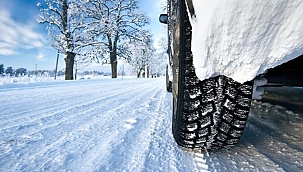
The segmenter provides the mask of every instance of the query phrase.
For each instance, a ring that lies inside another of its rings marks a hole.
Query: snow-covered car
[[[172,129],[173,135],[178,145],[188,148],[209,149],[218,149],[232,147],[238,142],[245,127],[249,112],[252,99],[261,99],[262,91],[262,86],[274,85],[279,86],[303,86],[303,9],[303,2],[299,0],[282,1],[270,0],[228,0],[224,1],[220,0],[168,0],[167,7],[167,14],[160,14],[159,21],[168,25],[168,47],[169,61],[167,69],[171,69],[172,76],[173,112]]]

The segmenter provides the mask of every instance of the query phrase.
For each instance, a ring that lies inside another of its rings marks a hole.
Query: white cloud
[[[43,52],[39,52],[37,56],[37,58],[39,61],[43,61],[46,60],[46,57],[44,53]]]
[[[4,56],[14,55],[18,54],[16,51],[4,48],[0,48],[0,55],[6,55]]]
[[[0,11],[0,55],[11,55],[18,54],[21,48],[22,49],[27,49],[38,48],[43,46],[45,41],[43,36],[35,31],[35,27],[33,25],[29,24],[25,24],[19,23],[15,21],[11,18],[10,12],[6,9],[1,8]]]

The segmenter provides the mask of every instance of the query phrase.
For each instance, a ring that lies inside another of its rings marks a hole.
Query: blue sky
[[[57,51],[49,45],[47,36],[46,25],[37,24],[37,20],[39,17],[39,8],[35,5],[39,2],[44,3],[44,0],[0,0],[1,4],[0,9],[0,64],[4,64],[4,68],[11,67],[15,69],[23,67],[29,70],[41,69],[54,70],[56,61]],[[154,37],[155,43],[166,34],[162,24],[158,22],[158,17],[161,12],[161,7],[164,4],[159,0],[139,0],[140,8],[151,18],[151,24],[147,28],[153,33]],[[63,55],[60,55],[59,68],[64,68],[65,64],[64,65]]]

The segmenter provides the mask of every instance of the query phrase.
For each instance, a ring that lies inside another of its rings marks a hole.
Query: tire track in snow
[[[7,125],[10,127],[20,126],[20,123],[24,123],[24,118],[29,119],[27,120],[33,121],[38,120],[42,118],[64,113],[71,110],[72,109],[76,109],[80,107],[81,106],[86,106],[89,104],[93,104],[97,102],[100,102],[107,99],[127,93],[132,90],[134,90],[135,89],[131,87],[126,90],[115,94],[115,93],[110,92],[107,97],[104,97],[100,99],[98,96],[95,96],[97,100],[92,100],[93,98],[89,96],[85,95],[88,94],[84,92],[79,96],[86,98],[84,99],[79,99],[82,100],[76,99],[75,100],[76,95],[72,95],[73,97],[66,100],[66,102],[60,102],[56,103],[52,102],[51,103],[47,103],[48,106],[43,106],[37,105],[38,108],[32,108],[27,111],[23,111],[21,115],[19,111],[18,111],[14,113],[5,115],[5,114],[1,115],[2,124],[3,126]],[[11,120],[20,120],[20,122],[15,124],[15,126],[11,124],[15,122]],[[61,95],[59,94],[64,94],[64,90],[63,92],[57,94]],[[74,106],[70,107],[70,105],[76,105],[78,106]],[[137,89],[141,87],[139,86],[135,87],[137,88]],[[51,89],[50,92],[54,92]],[[42,115],[41,117],[41,114],[45,114],[44,116]],[[11,100],[6,100],[9,101]],[[91,102],[86,102],[89,101]],[[42,105],[44,104],[43,102]]]
[[[156,87],[144,92],[144,94],[141,94],[140,99],[136,99],[131,102],[127,102],[128,105],[123,104],[126,107],[121,114],[116,116],[115,118],[117,121],[118,125],[114,126],[107,126],[112,129],[105,131],[105,135],[112,135],[112,132],[119,131],[119,133],[116,138],[112,139],[113,140],[109,139],[101,144],[96,146],[95,150],[97,151],[100,150],[100,146],[108,145],[107,152],[103,152],[102,155],[98,154],[95,154],[95,151],[91,152],[92,154],[86,156],[90,160],[85,164],[96,164],[95,170],[98,171],[118,170],[119,169],[112,169],[117,164],[122,167],[124,163],[120,162],[121,156],[124,156],[124,152],[133,149],[128,147],[127,150],[123,150],[123,147],[130,141],[127,139],[133,135],[131,134],[140,135],[141,131],[132,132],[133,129],[138,127],[139,124],[142,128],[147,126],[143,125],[146,119],[141,113],[138,113],[142,107],[144,110],[150,101],[150,97],[154,97],[156,90],[163,89],[162,84],[162,80],[160,86],[158,82]],[[119,110],[114,111],[110,112],[111,115],[115,115]],[[133,107],[138,107],[139,110],[134,110]],[[138,140],[143,144],[145,143],[141,140]],[[132,146],[131,144],[127,146]],[[127,159],[127,157],[123,159]],[[118,153],[118,160],[117,158]],[[138,145],[138,143],[135,144]],[[102,164],[99,163],[102,162]]]
[[[160,105],[158,112],[160,113],[155,124],[155,127],[151,136],[149,146],[147,150],[144,165],[147,171],[173,171],[171,172],[178,171],[187,171],[192,168],[188,167],[181,166],[187,163],[191,164],[190,161],[190,157],[186,152],[182,152],[178,147],[174,140],[171,132],[172,108],[172,94],[164,92],[163,96],[161,99],[162,102],[159,101]]]
[[[12,134],[11,128],[13,128],[17,131],[12,133],[14,135],[7,133],[9,134],[7,134],[9,138],[6,138],[6,140],[14,140],[18,141],[18,140],[22,139],[23,135],[24,134],[29,137],[36,134],[37,132],[37,127],[39,128],[39,132],[38,133],[48,128],[57,127],[61,125],[61,124],[78,117],[78,116],[82,116],[82,115],[91,113],[92,111],[96,109],[96,104],[100,104],[104,99],[106,103],[111,103],[112,100],[109,98],[112,98],[126,94],[130,94],[129,93],[130,90],[127,90],[121,93],[111,95],[107,97],[94,101],[87,103],[86,101],[83,105],[83,102],[79,103],[75,103],[76,106],[72,106],[67,110],[62,110],[58,112],[52,113],[50,115],[44,116],[41,117],[36,120],[30,120],[30,124],[25,122],[24,120],[18,125],[13,125],[8,129],[2,129],[2,133],[6,133],[9,130]],[[79,107],[82,107],[81,112],[79,108]],[[80,114],[76,112],[80,111],[80,113]],[[135,89],[137,88],[133,88],[131,89]],[[78,115],[74,115],[74,113],[76,114]]]
[[[164,102],[161,102],[159,110],[160,114],[158,120],[157,118],[156,126],[153,132],[152,137],[150,140],[148,151],[146,154],[145,163],[144,167],[145,167],[144,171],[180,171],[184,172],[189,171],[207,171],[207,166],[203,154],[194,153],[185,151],[178,146],[174,140],[171,129],[172,124],[172,95],[169,93],[164,93],[164,97],[160,99]]]
[[[200,166],[192,166],[187,164],[193,164],[194,159],[192,153],[183,152],[176,144],[173,139],[171,132],[171,115],[172,99],[171,94],[165,92],[164,85],[163,83],[158,92],[155,96],[149,96],[152,98],[148,105],[137,112],[142,115],[152,116],[145,121],[139,120],[133,120],[132,127],[126,134],[122,142],[115,146],[112,150],[111,158],[106,160],[103,165],[98,168],[97,171],[201,171],[206,168],[205,161],[202,157],[196,158],[196,160]]]
[[[208,169],[208,165],[206,163],[205,154],[199,153],[194,153],[195,160],[196,166],[199,172],[209,172]]]
[[[137,93],[142,90],[137,90],[133,93],[136,96],[128,96],[133,98],[124,103],[117,107],[106,112],[102,115],[105,120],[104,122],[100,121],[96,121],[88,124],[84,123],[82,126],[78,125],[80,129],[85,128],[83,125],[92,126],[97,126],[97,129],[95,130],[92,128],[89,129],[90,133],[93,129],[95,135],[99,133],[101,135],[107,140],[105,144],[95,145],[93,144],[100,142],[102,143],[104,139],[96,137],[89,138],[88,132],[83,140],[81,137],[77,138],[69,138],[70,142],[76,141],[81,146],[81,150],[88,150],[90,151],[84,154],[80,154],[80,156],[84,156],[78,159],[80,163],[75,163],[78,161],[71,162],[64,160],[72,169],[82,169],[86,167],[92,168],[91,164],[94,164],[89,160],[95,160],[94,156],[95,157],[99,158],[101,155],[97,153],[99,149],[100,150],[106,150],[111,148],[114,143],[121,134],[120,130],[115,126],[120,126],[116,123],[112,123],[114,122],[113,116],[117,116],[116,118],[125,115],[125,113],[118,116],[116,114],[119,111],[124,111],[127,106],[133,107],[139,102],[145,99],[145,96],[150,94],[150,92],[154,92],[154,88],[149,90],[143,87],[146,93],[147,95]],[[74,156],[79,155],[79,153],[71,153],[74,151],[73,148],[70,148],[71,152],[68,156]],[[61,142],[59,142],[54,145],[52,145],[49,149],[53,147],[60,147]],[[85,144],[80,144],[79,139],[85,141]],[[72,132],[71,135],[75,135],[73,134],[78,132]],[[120,123],[119,118],[116,122]],[[108,116],[109,121],[106,120]],[[65,140],[63,136],[62,141]],[[97,141],[93,140],[97,138]],[[102,160],[96,162],[102,162]],[[91,144],[89,144],[91,139]],[[66,149],[69,150],[69,148]]]
[[[111,162],[110,166],[105,167],[113,170],[122,171],[127,169],[127,171],[142,171],[146,170],[144,166],[144,160],[148,151],[150,142],[152,137],[155,133],[154,132],[157,125],[158,120],[161,112],[159,111],[161,106],[159,105],[162,103],[165,91],[163,83],[159,86],[158,86],[156,94],[150,95],[148,101],[143,103],[143,107],[137,111],[132,112],[134,115],[138,114],[136,123],[132,124],[132,129],[128,130],[124,137],[122,142],[115,146],[117,147],[112,150],[122,152],[120,156],[123,156],[123,159],[119,159],[122,161],[115,161],[118,155],[112,155],[111,159],[108,160],[108,162]],[[145,118],[141,119],[139,117],[145,115]],[[100,169],[102,172],[104,168],[101,167]]]
[[[46,145],[47,147],[44,152],[47,150],[48,150],[54,147],[54,146],[58,146],[65,138],[66,140],[66,137],[60,137],[62,138],[53,143],[49,145]],[[117,109],[122,109],[125,105],[130,104],[132,103],[130,102],[128,102],[125,104],[120,105]],[[137,94],[134,96],[132,97],[141,97],[141,98],[145,95]],[[140,91],[146,89],[146,87],[149,87],[147,86],[143,87],[141,88],[143,89],[139,89],[135,91]],[[142,86],[139,86],[136,88],[136,87],[132,89],[136,89],[141,87]],[[96,115],[100,115],[98,114],[94,114],[93,116]],[[31,156],[34,158],[35,160],[35,156]],[[37,155],[41,153],[40,151]],[[112,109],[110,110],[114,110],[116,109]],[[94,124],[95,125],[97,122],[94,123]],[[130,91],[128,90],[129,91],[124,91],[126,92]],[[113,97],[115,96],[110,96]],[[110,98],[109,101],[111,100]],[[95,112],[98,113],[100,112]],[[82,128],[84,127],[79,127]],[[150,91],[152,91],[151,89]],[[67,121],[66,119],[65,121]],[[70,121],[70,118],[69,119]]]
[[[144,114],[150,116],[154,115],[154,117],[150,118],[146,122],[138,119],[129,120],[131,128],[126,134],[121,143],[112,148],[112,153],[111,158],[106,160],[96,171],[205,171],[206,166],[204,157],[198,156],[194,157],[191,153],[183,152],[175,143],[171,133],[171,122],[172,96],[164,90],[164,83],[162,83],[159,92],[154,96],[149,96],[152,98],[149,105],[135,113]],[[195,163],[201,166],[191,166],[195,160],[200,162]],[[129,138],[126,141],[124,138]],[[134,123],[130,121],[136,121]],[[131,135],[136,135],[135,137]]]

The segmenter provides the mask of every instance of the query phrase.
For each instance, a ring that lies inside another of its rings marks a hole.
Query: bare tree
[[[126,44],[140,40],[141,41],[146,42],[149,38],[151,36],[148,31],[143,28],[149,21],[148,17],[141,11],[139,9],[137,0],[87,0],[82,6],[81,8],[88,18],[86,19],[89,23],[87,32],[94,35],[94,42],[98,42],[98,45],[103,47],[108,50],[102,54],[108,55],[110,61],[112,73],[112,78],[117,78],[117,56],[120,57],[126,58],[130,57],[130,52],[125,45]],[[103,58],[106,56],[99,56]]]
[[[162,74],[166,73],[164,72],[168,62],[168,47],[167,36],[163,36],[159,41],[157,47],[158,47],[155,52],[151,59],[150,67],[150,71],[153,76],[161,74]]]
[[[146,72],[148,76],[149,70],[150,68],[152,63],[155,50],[152,44],[152,41],[146,42],[137,41],[132,44],[128,44],[128,48],[131,52],[130,59],[129,57],[128,62],[132,67],[133,69],[136,73],[138,78],[142,75],[142,72]]]
[[[66,65],[65,74],[65,80],[73,80],[73,69],[75,57],[77,53],[80,49],[86,45],[89,40],[89,36],[82,34],[85,27],[84,23],[85,19],[80,10],[79,9],[79,5],[77,0],[45,0],[46,6],[41,5],[41,3],[36,4],[40,9],[41,14],[37,22],[44,24],[48,24],[46,28],[51,39],[51,45],[61,53],[64,53],[65,57],[64,57]]]

